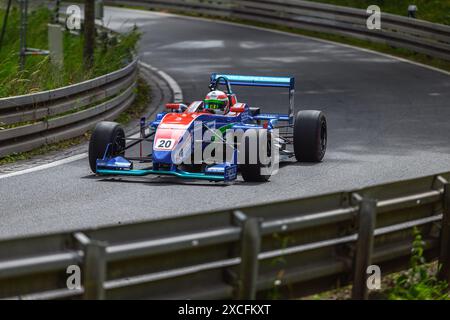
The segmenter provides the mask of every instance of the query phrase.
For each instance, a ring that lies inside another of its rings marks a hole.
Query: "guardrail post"
[[[261,231],[260,233],[261,226],[260,219],[253,217],[248,218],[246,215],[239,211],[235,211],[235,216],[241,223],[242,227],[241,240],[241,261],[239,275],[237,299],[242,300],[254,300],[256,296],[258,273],[259,269],[258,254],[260,253],[261,239]]]
[[[352,293],[352,299],[363,300],[368,299],[368,289],[366,281],[367,275],[367,267],[370,265],[373,248],[374,234],[376,219],[376,215],[377,201],[372,199],[363,199],[360,203],[360,208],[358,220],[359,220],[358,225],[359,225],[358,236],[356,244],[356,252],[354,264],[354,271]]]
[[[442,225],[440,237],[440,248],[439,265],[442,267],[439,271],[439,278],[446,281],[450,284],[450,185],[447,181],[445,184],[444,182],[443,205],[443,212]]]
[[[104,284],[106,277],[106,250],[107,244],[104,242],[90,239],[85,235],[81,233],[75,234],[75,238],[82,244],[84,253],[82,279],[83,277],[83,286],[84,290],[83,299],[88,300],[102,300],[105,298],[104,289]]]

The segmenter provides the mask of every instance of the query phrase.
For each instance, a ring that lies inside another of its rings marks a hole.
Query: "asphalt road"
[[[216,72],[266,75],[295,76],[297,84],[296,109],[321,109],[327,114],[329,127],[329,141],[328,152],[323,163],[312,165],[293,163],[283,167],[267,184],[246,184],[240,180],[230,186],[183,182],[153,177],[134,179],[108,179],[92,176],[86,159],[31,173],[0,179],[0,238],[31,234],[94,227],[161,218],[210,210],[350,189],[391,181],[441,172],[450,170],[450,76],[446,74],[384,56],[340,45],[246,27],[140,11],[107,8],[106,13],[110,27],[125,30],[136,23],[144,33],[140,50],[142,60],[166,72],[174,78],[182,88],[186,101],[201,100],[206,93],[210,72]],[[235,88],[239,99],[270,112],[286,112],[288,98],[287,93],[275,89],[242,90]]]

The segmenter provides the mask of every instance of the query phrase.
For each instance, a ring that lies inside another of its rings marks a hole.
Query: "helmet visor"
[[[214,100],[215,101],[207,100],[205,102],[205,108],[208,109],[223,109],[225,105],[226,104],[222,101],[218,101]]]

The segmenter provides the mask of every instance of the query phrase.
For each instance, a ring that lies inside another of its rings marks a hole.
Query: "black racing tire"
[[[311,110],[302,110],[297,113],[294,125],[294,151],[297,161],[304,162],[320,162],[324,157],[327,145],[327,123],[325,115],[321,111]]]
[[[241,164],[240,167],[241,174],[245,182],[267,182],[270,178],[272,174],[262,174],[261,170],[265,167],[265,168],[269,168],[270,164],[263,165],[260,160],[261,160],[257,155],[257,163],[253,164],[250,163],[250,153],[252,150],[249,145],[250,140],[248,136],[244,136],[244,141],[243,141],[245,149],[245,157],[244,164]],[[271,145],[270,135],[268,135],[267,140],[267,155],[270,156],[271,149]],[[260,146],[259,139],[260,141],[259,133],[257,136],[257,153],[259,156],[259,150]]]
[[[92,172],[96,173],[96,160],[103,158],[108,144],[110,144],[113,146],[108,151],[108,156],[117,156],[125,154],[125,134],[123,129],[118,123],[106,121],[102,121],[97,124],[93,131],[92,135],[90,139],[89,148],[89,164]]]

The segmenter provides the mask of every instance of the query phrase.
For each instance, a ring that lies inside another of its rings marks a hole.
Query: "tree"
[[[93,67],[94,59],[95,37],[95,0],[85,0],[85,6],[84,29],[84,60],[85,66],[88,70]]]

